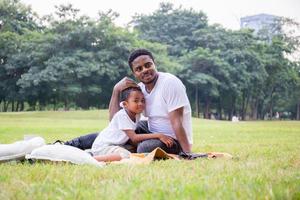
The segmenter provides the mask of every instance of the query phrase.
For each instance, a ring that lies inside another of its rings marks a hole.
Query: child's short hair
[[[127,100],[129,96],[132,91],[138,91],[142,92],[141,88],[139,87],[130,87],[128,88],[127,88],[123,90],[122,90],[120,99],[121,103],[122,101],[126,101]]]

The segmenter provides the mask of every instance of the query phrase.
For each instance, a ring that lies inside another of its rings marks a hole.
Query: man
[[[178,154],[182,151],[187,152],[191,152],[192,144],[191,109],[184,85],[182,83],[178,78],[171,74],[167,73],[158,72],[155,65],[155,61],[152,53],[145,49],[136,49],[129,57],[128,62],[133,74],[138,81],[146,100],[145,116],[148,117],[148,123],[143,125],[144,132],[157,132],[165,134],[174,138],[174,141],[172,147],[168,147],[158,139],[145,140],[137,145],[137,152],[150,152],[157,147],[163,148],[166,152]],[[137,86],[135,82],[129,78],[125,77],[115,85],[113,91],[109,106],[109,115],[111,119],[116,112],[120,109],[119,104],[119,96],[122,90],[128,87],[132,87]],[[94,135],[87,135],[75,139],[79,140],[87,146],[95,139]],[[74,146],[74,139],[65,144]]]

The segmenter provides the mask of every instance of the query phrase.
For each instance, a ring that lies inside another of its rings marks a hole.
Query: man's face
[[[146,55],[142,55],[138,57],[132,62],[132,67],[133,75],[140,81],[145,84],[149,84],[153,82],[155,79],[157,75],[157,73],[155,65],[153,61],[150,56]]]

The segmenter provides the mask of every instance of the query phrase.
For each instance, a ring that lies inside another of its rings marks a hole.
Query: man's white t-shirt
[[[133,122],[128,115],[125,110],[126,109],[121,109],[114,115],[111,121],[108,126],[103,130],[100,133],[95,140],[92,146],[92,149],[99,149],[97,148],[113,145],[124,145],[129,139],[128,135],[122,130],[135,130],[137,126],[137,124],[139,120],[139,115],[136,116],[136,122]]]
[[[177,77],[173,75],[168,73],[158,72],[159,76],[154,87],[150,93],[147,92],[143,83],[139,83],[146,100],[146,108],[144,114],[148,119],[148,124],[150,132],[158,132],[172,137],[176,139],[176,136],[171,124],[168,114],[173,111],[179,108],[183,107],[183,119],[182,123],[184,128],[187,135],[187,138],[190,144],[193,144],[192,128],[191,115],[191,107],[186,93],[186,89],[182,82]]]

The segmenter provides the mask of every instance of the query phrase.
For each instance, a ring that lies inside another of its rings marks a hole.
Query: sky
[[[174,1],[166,0],[21,0],[21,2],[32,7],[33,11],[37,12],[40,16],[52,13],[55,11],[54,5],[66,4],[71,3],[76,8],[80,9],[81,14],[87,15],[93,18],[96,18],[99,11],[107,11],[110,9],[120,14],[115,23],[123,27],[130,21],[135,14],[149,14],[158,9],[160,2],[171,2],[177,7],[181,5],[184,8],[192,8],[197,11],[203,11],[208,17],[209,24],[219,23],[226,28],[236,30],[240,28],[240,18],[246,16],[264,13],[291,18],[299,22],[300,22],[300,0],[172,0]]]

